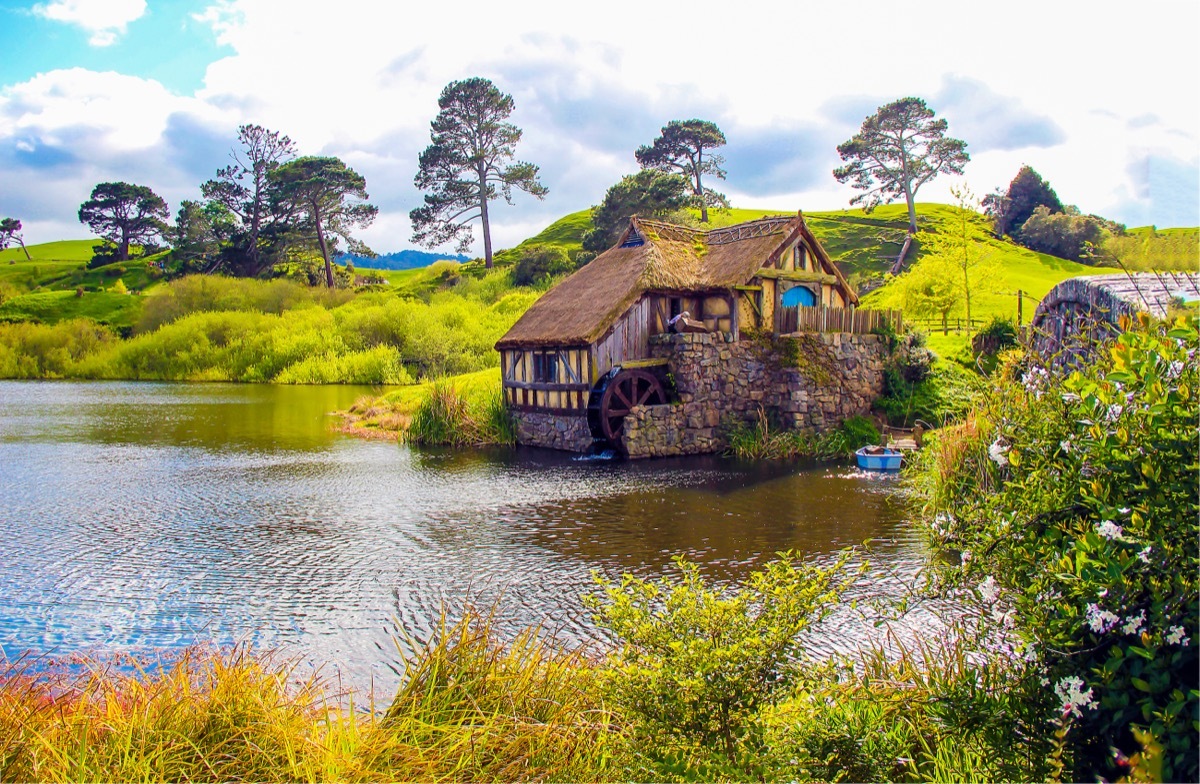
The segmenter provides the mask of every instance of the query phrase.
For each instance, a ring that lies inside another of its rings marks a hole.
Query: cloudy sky
[[[1004,3],[771,0],[751,4],[695,2],[445,2],[265,0],[0,0],[0,215],[21,218],[28,243],[88,236],[75,214],[97,182],[119,180],[149,185],[175,208],[226,162],[240,123],[257,123],[292,136],[303,154],[337,155],[365,176],[380,217],[362,236],[379,253],[413,247],[407,213],[422,200],[412,181],[441,89],[451,80],[485,76],[516,98],[513,121],[525,131],[517,155],[538,165],[550,195],[541,203],[523,194],[493,211],[496,246],[508,247],[565,214],[596,204],[610,185],[637,168],[632,152],[672,119],[702,118],[716,122],[728,137],[725,191],[736,206],[815,210],[845,208],[855,192],[833,180],[837,149],[880,104],[908,95],[923,97],[973,156],[962,178],[943,178],[924,187],[918,200],[949,201],[948,187],[963,179],[979,196],[1007,183],[1024,163],[1048,179],[1063,201],[1131,225],[1200,226],[1200,74],[1196,53],[1200,3],[1147,0],[1137,3],[1010,0]]]

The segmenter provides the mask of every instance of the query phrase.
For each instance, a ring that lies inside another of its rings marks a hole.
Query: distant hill
[[[375,269],[398,270],[405,270],[425,267],[439,260],[450,260],[460,262],[465,262],[471,260],[469,256],[438,253],[432,253],[414,250],[405,250],[397,252],[381,255],[375,258],[369,258],[348,254],[341,255],[336,259],[340,265],[350,261],[357,267]]]

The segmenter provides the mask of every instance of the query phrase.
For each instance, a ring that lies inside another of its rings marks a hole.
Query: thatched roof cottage
[[[619,418],[632,407],[667,402],[661,379],[644,367],[651,362],[651,337],[672,330],[673,323],[686,323],[735,343],[747,328],[794,332],[798,307],[850,308],[859,302],[856,294],[807,226],[802,213],[793,216],[773,217],[716,229],[703,230],[633,217],[617,243],[541,297],[499,341],[505,399],[523,427],[521,442],[584,451],[595,437],[609,436],[603,424],[610,421],[619,430]],[[610,407],[600,413],[606,390]]]

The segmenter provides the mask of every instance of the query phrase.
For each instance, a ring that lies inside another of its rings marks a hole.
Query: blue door
[[[788,290],[783,294],[782,301],[782,307],[791,307],[800,306],[811,307],[817,304],[816,295],[808,288],[801,286],[797,286]]]

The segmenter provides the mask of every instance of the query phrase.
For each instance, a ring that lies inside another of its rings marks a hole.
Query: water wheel
[[[625,416],[637,405],[657,405],[667,402],[666,392],[658,377],[647,371],[638,369],[621,370],[602,380],[593,391],[589,407],[589,420],[594,436],[605,439],[614,447],[618,446]]]

